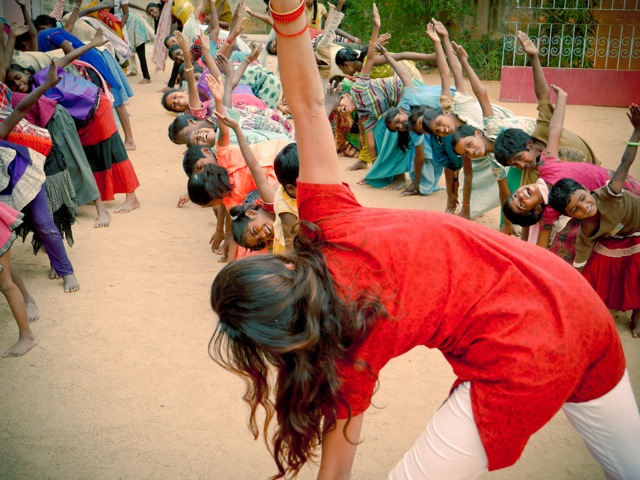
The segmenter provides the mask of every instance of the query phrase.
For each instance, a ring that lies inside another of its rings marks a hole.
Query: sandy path
[[[158,91],[167,75],[153,75],[151,85],[133,85],[136,93],[130,107],[138,149],[130,155],[143,186],[137,191],[143,207],[128,215],[114,215],[111,227],[100,230],[93,229],[94,209],[85,205],[74,231],[76,243],[69,253],[82,287],[78,294],[63,294],[61,281],[48,281],[46,255],[33,256],[28,244],[14,243],[13,259],[40,305],[41,319],[32,326],[41,343],[21,359],[0,360],[0,479],[171,478],[264,479],[275,472],[264,444],[252,440],[246,428],[247,410],[241,399],[242,383],[207,357],[207,345],[216,321],[208,305],[208,289],[220,265],[207,247],[215,224],[211,211],[191,205],[176,209],[177,197],[186,190],[186,179],[181,167],[181,148],[170,143],[165,133],[170,119],[160,105]],[[352,477],[359,480],[383,478],[413,441],[445,397],[453,380],[452,371],[438,353],[419,349],[393,361],[382,373],[381,387],[373,402],[381,409],[370,409]],[[516,467],[487,476],[496,479],[531,479],[602,478],[602,474],[563,415],[559,415],[534,437]],[[615,168],[631,129],[622,108],[570,107],[566,125],[586,138],[606,165]],[[361,173],[345,173],[345,178],[364,205],[444,210],[445,192],[428,197],[399,198],[397,193],[354,185]],[[633,340],[627,330],[628,316],[618,315],[618,327],[623,341],[633,385],[640,395],[640,340]],[[16,339],[18,331],[5,301],[0,301],[0,348],[4,352]],[[515,113],[535,115],[534,105],[508,104]],[[498,224],[496,212],[478,220],[493,227]],[[491,94],[497,99],[498,84],[490,84]],[[310,468],[300,478],[314,478]],[[640,167],[636,164],[635,175],[640,179]],[[344,168],[351,160],[341,158]]]

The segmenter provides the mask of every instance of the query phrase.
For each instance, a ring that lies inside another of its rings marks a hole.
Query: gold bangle
[[[189,68],[186,68],[182,71],[185,73],[189,72],[194,70],[194,67],[193,66]]]

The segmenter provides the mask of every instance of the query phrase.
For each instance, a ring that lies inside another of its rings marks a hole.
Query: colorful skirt
[[[583,274],[610,310],[623,311],[640,309],[640,235],[630,237],[620,238],[600,238],[583,270]]]
[[[14,230],[22,223],[23,214],[0,202],[0,256],[9,250],[16,237]]]
[[[140,185],[123,143],[119,135],[113,113],[112,105],[106,96],[101,94],[94,114],[78,128],[78,133],[98,187],[102,200],[109,201],[114,199],[114,194],[123,193],[129,193],[135,191]]]

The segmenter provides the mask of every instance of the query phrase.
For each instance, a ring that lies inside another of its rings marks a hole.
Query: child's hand
[[[14,37],[18,37],[23,34],[27,32],[29,28],[27,25],[17,25],[17,23],[16,22],[12,22],[10,30],[10,34],[14,36]]]
[[[391,38],[391,34],[389,33],[384,33],[378,37],[377,42],[378,43],[381,45],[386,45]]]
[[[252,11],[250,7],[246,6],[244,6],[244,12],[251,16],[254,16],[254,12]]]
[[[83,2],[83,0],[76,0],[76,5],[77,7],[81,7]]]
[[[552,84],[551,87],[554,91],[558,97],[562,97],[560,96],[566,97],[568,96],[567,92],[565,92],[561,87]]]
[[[443,24],[443,23],[439,21],[434,18],[432,18],[432,23],[434,26],[435,30],[437,34],[444,38],[448,38],[448,32],[446,28]]]
[[[449,194],[448,195],[448,196],[446,208],[445,212],[448,213],[455,213],[456,210],[459,203],[457,194],[453,193]]]
[[[102,29],[98,29],[95,34],[91,41],[92,44],[97,47],[101,46],[109,42],[108,41],[108,40],[104,38]]]
[[[244,28],[244,18],[241,18],[238,23],[233,30],[229,35],[227,39],[227,42],[233,42],[242,32]]]
[[[15,0],[17,4],[21,7],[25,7],[26,5],[26,1],[24,0]]]
[[[453,41],[451,42],[454,52],[460,61],[461,62],[467,62],[468,60],[468,55],[464,48],[460,45]]]
[[[264,45],[259,43],[253,43],[251,46],[252,50],[246,58],[249,63],[252,63],[257,60],[262,50]]]
[[[245,9],[245,5],[244,0],[240,0],[237,5],[233,15],[236,17],[239,17],[243,9],[244,10]]]
[[[379,53],[383,55],[389,54],[386,48],[380,43],[376,43],[375,46],[375,50]]]
[[[210,52],[210,41],[208,36],[203,32],[201,32],[199,36],[201,50],[202,50],[203,54],[206,52]]]
[[[212,236],[209,243],[210,243],[212,251],[216,251],[220,246],[222,242],[225,238],[224,232],[219,232],[221,231],[216,230]]]
[[[180,48],[185,54],[189,51],[190,47],[187,40],[184,36],[180,31],[176,30],[174,33],[177,43]]]
[[[190,198],[189,198],[188,194],[184,194],[180,196],[177,204],[177,208],[179,208],[190,202]]]
[[[221,80],[212,76],[211,74],[207,74],[205,78],[207,84],[215,100],[222,102],[224,95],[224,86]]]
[[[235,69],[232,62],[227,58],[224,55],[218,54],[215,55],[214,60],[219,70],[227,77],[232,78]]]
[[[434,26],[433,23],[428,23],[426,33],[433,43],[440,43],[441,41],[439,36],[436,31]]]
[[[377,7],[375,3],[373,3],[373,9],[372,7],[373,17],[373,24],[374,26],[379,28],[381,26],[381,22],[379,14]]]
[[[631,123],[635,130],[640,130],[640,107],[636,104],[631,104],[629,107],[629,111],[627,115]]]
[[[521,31],[517,32],[518,39],[522,47],[524,52],[529,56],[535,56],[538,54],[538,50],[535,44],[531,40],[527,34]]]
[[[218,121],[219,122],[225,125],[231,129],[235,131],[235,130],[240,129],[240,127],[237,121],[226,116],[217,111],[214,111],[215,116],[217,117]]]
[[[49,67],[45,81],[43,85],[48,89],[52,88],[56,85],[61,81],[62,77],[57,74],[57,66],[53,58],[50,63]]]

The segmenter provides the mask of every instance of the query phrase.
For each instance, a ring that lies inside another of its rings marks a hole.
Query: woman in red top
[[[297,15],[300,0],[271,0],[271,8],[277,25],[281,77],[297,129],[300,166],[297,194],[300,218],[306,221],[291,256],[261,255],[230,263],[215,277],[210,300],[220,319],[209,348],[215,361],[246,379],[251,432],[258,437],[257,407],[266,409],[265,431],[274,417],[278,424],[270,440],[279,476],[294,476],[322,445],[319,478],[349,478],[365,412],[371,402],[380,370],[389,360],[419,345],[440,349],[458,377],[449,396],[405,457],[391,473],[390,478],[476,478],[485,471],[507,467],[517,461],[529,437],[563,408],[609,478],[637,478],[640,462],[636,452],[640,429],[640,418],[627,375],[620,342],[609,312],[585,280],[566,263],[551,253],[454,216],[433,212],[363,208],[341,180],[329,123],[324,115],[323,91],[305,34],[306,18]],[[429,295],[414,295],[418,286],[424,289],[424,271],[430,272]],[[291,12],[279,24],[277,12]]]

